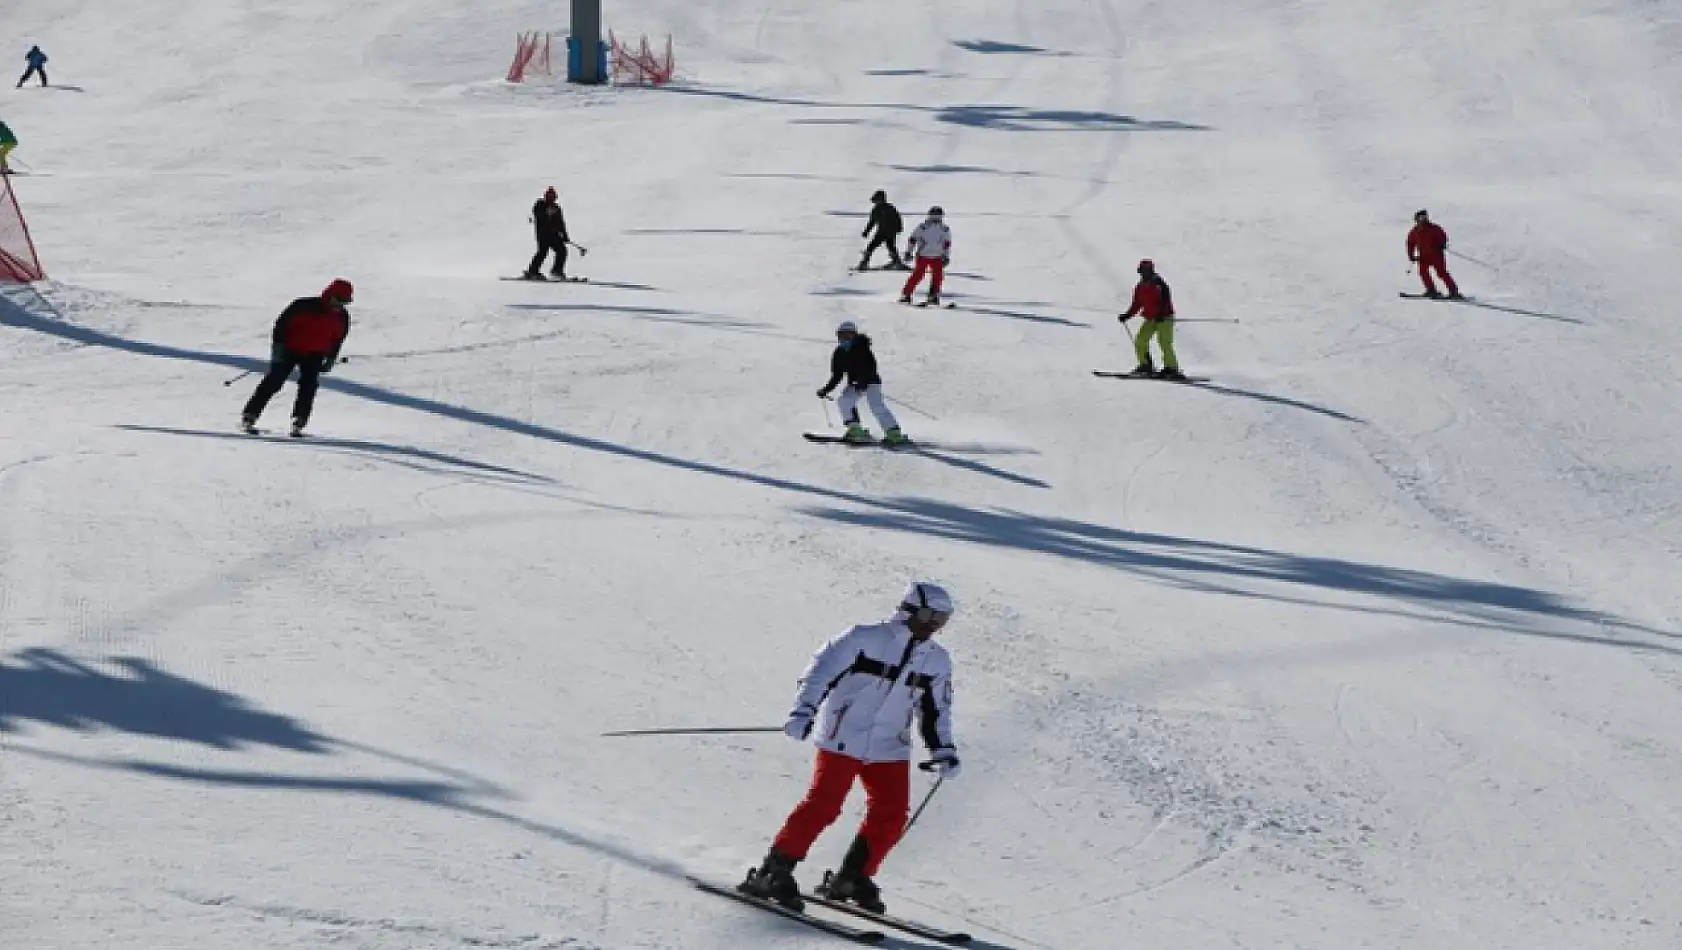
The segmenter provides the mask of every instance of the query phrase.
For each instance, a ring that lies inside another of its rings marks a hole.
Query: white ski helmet
[[[901,609],[914,616],[925,611],[950,617],[954,612],[954,605],[951,596],[942,586],[929,582],[918,581],[911,584],[906,591],[901,603]]]

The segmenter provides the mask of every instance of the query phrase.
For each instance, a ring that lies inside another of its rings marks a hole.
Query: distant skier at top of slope
[[[932,274],[927,303],[933,306],[939,304],[945,268],[949,264],[952,239],[950,228],[945,224],[943,209],[939,206],[930,207],[927,217],[914,230],[908,242],[908,248],[915,257],[914,268],[903,287],[900,303],[911,303],[911,297],[927,271]]]
[[[800,910],[804,905],[792,870],[806,857],[815,839],[838,818],[855,778],[863,781],[869,799],[864,819],[825,895],[881,914],[885,908],[873,878],[905,829],[909,810],[912,719],[918,717],[920,736],[932,755],[926,765],[953,779],[961,770],[951,725],[952,667],[948,651],[931,639],[952,617],[955,605],[947,591],[934,583],[915,582],[907,589],[896,612],[885,622],[855,626],[822,646],[807,668],[783,731],[801,742],[814,734],[814,722],[821,717],[814,742],[819,747],[809,790],[783,824],[761,866],[740,885],[743,891]]]
[[[1181,381],[1186,378],[1181,371],[1173,343],[1175,315],[1171,288],[1157,272],[1153,260],[1145,259],[1139,262],[1137,269],[1139,280],[1135,287],[1129,308],[1117,318],[1124,324],[1135,315],[1142,318],[1142,326],[1132,340],[1138,363],[1132,374]],[[1149,344],[1155,337],[1162,351],[1164,365],[1160,373],[1155,370]]]
[[[38,45],[32,45],[25,57],[27,68],[25,72],[18,82],[15,88],[21,88],[31,77],[38,76],[41,86],[45,87],[49,85],[45,66],[49,59],[41,50]]]
[[[886,191],[878,190],[871,195],[872,208],[866,227],[860,237],[870,237],[873,230],[875,235],[865,249],[857,269],[861,271],[868,270],[871,257],[877,248],[885,246],[891,259],[889,269],[902,270],[908,269],[899,255],[898,244],[899,236],[903,230],[903,219],[895,206],[887,200]]]
[[[547,254],[552,251],[557,255],[550,275],[564,280],[568,253],[567,246],[570,242],[565,220],[555,188],[551,186],[546,189],[542,197],[533,204],[530,221],[534,224],[537,251],[523,275],[526,279],[543,280],[542,267]]]
[[[242,411],[241,428],[250,433],[256,432],[256,424],[270,399],[282,388],[294,368],[298,369],[299,379],[293,410],[291,436],[301,436],[312,412],[320,375],[330,372],[348,333],[350,320],[347,308],[354,298],[353,285],[341,277],[332,281],[319,296],[299,298],[286,307],[277,319],[273,327],[270,369],[260,382]]]
[[[851,320],[840,323],[836,330],[837,344],[831,356],[831,377],[816,394],[825,400],[845,376],[848,385],[838,400],[838,409],[847,430],[842,438],[848,442],[868,443],[872,441],[871,432],[862,424],[858,411],[858,402],[861,396],[867,401],[873,414],[885,431],[883,442],[891,446],[910,441],[900,429],[896,418],[886,404],[870,337],[859,332],[856,324]]]
[[[1407,237],[1406,244],[1409,260],[1418,263],[1418,273],[1423,283],[1425,296],[1435,299],[1442,297],[1432,279],[1431,273],[1433,269],[1441,276],[1448,290],[1448,299],[1463,299],[1455,281],[1446,268],[1446,252],[1448,245],[1448,235],[1443,228],[1430,220],[1427,210],[1421,209],[1414,214],[1414,225]]]

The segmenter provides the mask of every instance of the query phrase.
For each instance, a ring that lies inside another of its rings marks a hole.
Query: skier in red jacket
[[[1415,224],[1408,235],[1406,244],[1409,260],[1418,263],[1418,272],[1423,282],[1425,296],[1436,300],[1443,296],[1437,289],[1432,279],[1431,270],[1435,269],[1442,278],[1448,290],[1447,299],[1463,299],[1454,280],[1446,268],[1446,250],[1449,242],[1445,229],[1430,221],[1427,210],[1421,209],[1414,216]]]
[[[1124,324],[1134,316],[1142,317],[1142,326],[1133,339],[1138,364],[1131,375],[1181,381],[1187,379],[1180,370],[1173,343],[1175,313],[1170,286],[1158,273],[1151,259],[1140,260],[1137,270],[1140,278],[1134,290],[1129,309],[1117,318]],[[1155,369],[1149,347],[1153,336],[1162,348],[1164,366],[1159,372]]]
[[[353,300],[353,287],[348,280],[334,279],[319,297],[298,298],[287,307],[274,324],[270,368],[242,411],[241,428],[248,433],[257,433],[256,423],[268,402],[284,385],[294,368],[299,372],[298,389],[293,410],[291,436],[300,437],[311,413],[321,374],[330,372],[349,330],[349,316],[346,308]]]

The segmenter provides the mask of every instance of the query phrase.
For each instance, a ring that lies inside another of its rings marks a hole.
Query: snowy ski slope
[[[1588,949],[1682,947],[1682,592],[1682,383],[1678,383],[1682,14],[1653,0],[845,0],[607,0],[607,22],[622,33],[674,34],[683,83],[662,91],[501,84],[518,30],[565,28],[565,4],[532,0],[8,0],[0,10],[0,56],[41,43],[64,90],[0,89],[0,114],[20,135],[18,190],[53,282],[0,300],[0,948],[820,948],[834,939],[687,888],[685,872],[733,878],[755,861],[804,785],[810,752],[779,736],[611,739],[609,729],[779,724],[809,651],[847,624],[880,618],[913,574],[950,585],[964,776],[943,790],[880,878],[892,909],[974,932],[983,950]],[[279,307],[341,275],[357,282],[354,330],[304,443],[234,434],[237,413]],[[870,331],[909,434],[958,447],[903,455],[808,445],[835,322]],[[894,274],[847,274],[875,187],[911,218],[940,203],[955,233],[953,311],[896,308]],[[1215,380],[1197,389],[1093,378],[1132,363],[1114,316],[1143,255],[1175,286],[1184,365]],[[549,183],[558,186],[590,285],[507,284],[531,253],[527,208]],[[1449,228],[1467,305],[1410,300],[1402,237],[1419,206]],[[809,884],[845,850],[858,801],[800,871]]]

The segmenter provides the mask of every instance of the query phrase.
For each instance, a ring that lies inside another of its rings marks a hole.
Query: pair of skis
[[[875,944],[885,940],[884,932],[814,915],[805,911],[797,911],[772,901],[748,894],[735,887],[692,877],[688,880],[699,889],[800,922],[820,931],[858,943]],[[849,903],[833,900],[817,894],[801,894],[806,902],[851,915],[894,930],[953,946],[967,945],[973,939],[966,933],[948,931],[888,914],[878,914]]]
[[[841,436],[828,433],[812,432],[804,432],[803,437],[809,441],[824,444],[839,444],[854,447],[875,447],[888,449],[913,448],[917,444],[909,440],[891,443],[873,438],[868,441],[861,441],[849,440]]]
[[[1094,370],[1093,375],[1098,377],[1118,379],[1144,380],[1188,384],[1205,383],[1210,382],[1210,378],[1201,376],[1187,376],[1177,379],[1131,372],[1115,372]]]

